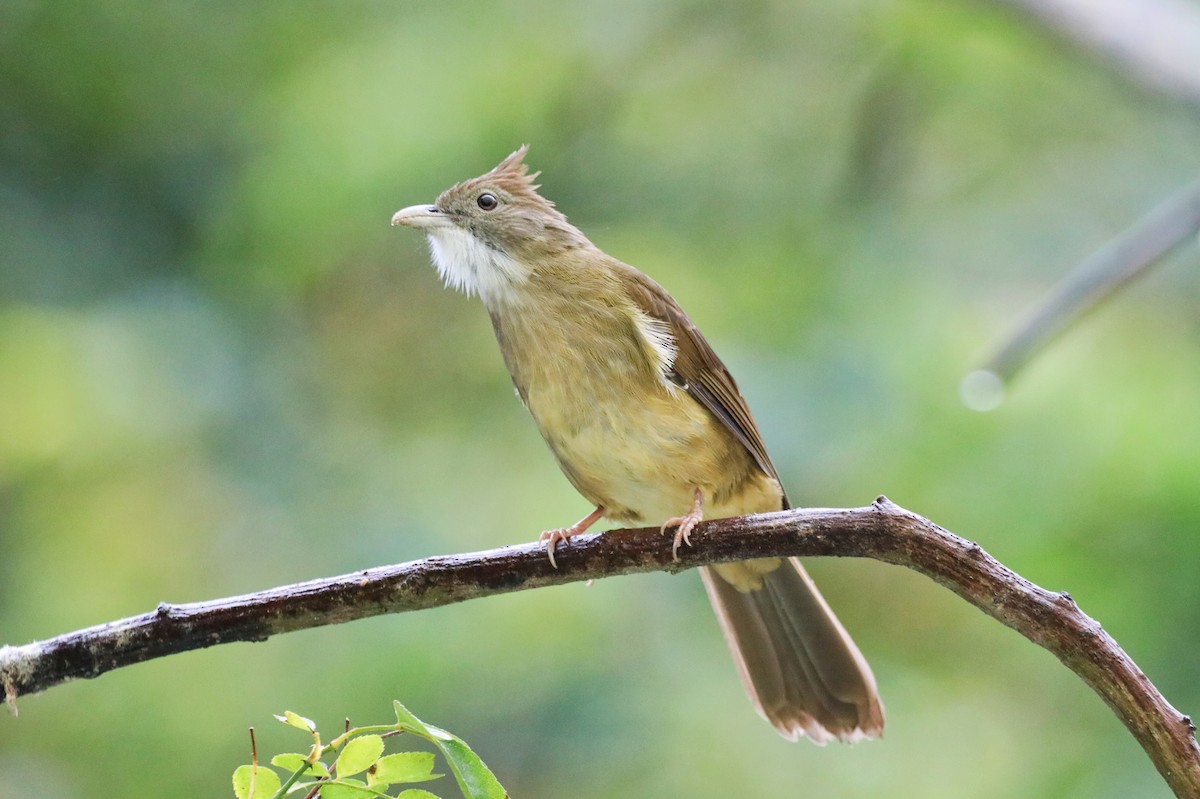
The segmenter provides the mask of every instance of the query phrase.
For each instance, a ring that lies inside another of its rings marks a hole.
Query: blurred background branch
[[[1200,179],[1157,206],[1130,228],[1085,259],[1066,275],[1032,315],[1016,329],[978,371],[970,373],[963,381],[963,396],[968,405],[979,410],[991,409],[999,404],[1004,384],[1010,381],[1038,350],[1103,301],[1152,267],[1174,249],[1185,243],[1195,245],[1194,238],[1200,228]]]
[[[980,369],[966,375],[960,388],[965,404],[977,410],[991,410],[1001,403],[1005,386],[1038,349],[1124,285],[1137,278],[1177,246],[1191,239],[1200,227],[1200,180],[1156,206],[1140,222],[1078,265],[1057,286],[1034,313],[1006,340]],[[1034,16],[1055,34],[1106,58],[1115,71],[1126,79],[1196,105],[1200,104],[1200,5],[1188,0],[1001,0]]]
[[[1058,35],[1108,58],[1129,78],[1194,104],[1200,104],[1200,6],[1187,0],[1001,0],[1036,16]]]
[[[1200,752],[1190,718],[1177,712],[1114,640],[1065,593],[1047,592],[1004,566],[978,546],[881,497],[871,506],[853,509],[802,509],[706,522],[693,533],[693,544],[673,562],[670,541],[655,527],[575,537],[559,546],[557,569],[550,566],[542,544],[529,544],[474,554],[439,557],[288,586],[234,598],[181,605],[160,605],[157,611],[26,645],[0,647],[0,678],[8,705],[15,711],[18,697],[73,679],[86,678],[149,659],[234,641],[260,641],[276,634],[379,615],[430,608],[498,594],[619,575],[666,570],[674,573],[706,564],[778,556],[869,557],[920,572],[1049,651],[1099,694],[1137,739],[1178,797],[1200,797]]]

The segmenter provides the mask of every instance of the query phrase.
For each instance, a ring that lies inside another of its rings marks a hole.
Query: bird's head
[[[542,264],[570,250],[590,245],[585,237],[546,199],[537,193],[538,186],[533,182],[539,173],[530,174],[524,160],[527,149],[524,145],[484,175],[458,184],[444,191],[432,205],[415,205],[400,210],[392,218],[392,225],[403,225],[423,231],[428,238],[434,262],[445,284],[469,294],[477,293],[489,307],[518,298],[520,288]]]

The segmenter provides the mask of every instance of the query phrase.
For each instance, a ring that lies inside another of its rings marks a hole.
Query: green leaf
[[[271,764],[280,768],[294,773],[303,767],[307,767],[302,775],[316,778],[323,777],[329,777],[329,772],[326,766],[320,760],[309,764],[305,755],[297,753],[284,753],[274,756],[271,760]]]
[[[431,728],[447,738],[433,741],[443,752],[465,796],[471,799],[508,799],[508,794],[494,775],[483,762],[461,739],[437,728]]]
[[[402,752],[382,757],[368,769],[368,785],[384,785],[427,781],[443,775],[432,773],[435,758],[431,752]]]
[[[445,730],[425,724],[398,701],[392,702],[399,723],[435,744],[443,753],[464,795],[470,799],[507,799],[507,793],[493,774],[482,761],[463,741]]]
[[[398,794],[396,799],[440,799],[435,795],[422,789],[407,789]]]
[[[339,780],[323,784],[320,789],[320,796],[324,799],[374,799],[387,796],[386,794],[368,787],[359,780]]]
[[[311,733],[316,733],[316,726],[314,722],[289,710],[285,712],[282,716],[278,715],[274,716],[281,722],[305,731]]]
[[[237,799],[269,799],[281,788],[281,782],[277,773],[271,769],[262,766],[242,765],[235,770],[232,778],[233,786]]]
[[[346,743],[336,762],[336,768],[339,778],[355,774],[364,771],[379,759],[384,749],[384,743],[382,737],[378,735],[365,735],[351,739]]]
[[[411,726],[424,735],[426,731],[424,723],[407,709],[404,705],[397,700],[393,700],[393,704],[398,723]]]

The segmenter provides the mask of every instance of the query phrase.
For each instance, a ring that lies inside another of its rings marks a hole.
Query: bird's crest
[[[487,173],[457,185],[450,191],[469,192],[480,186],[491,186],[502,190],[519,200],[539,207],[548,211],[554,207],[554,203],[541,196],[537,191],[540,187],[535,181],[541,172],[530,173],[524,159],[529,145],[522,145]]]

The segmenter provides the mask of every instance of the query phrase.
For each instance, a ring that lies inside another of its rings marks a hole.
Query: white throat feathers
[[[524,269],[511,257],[489,246],[468,232],[457,227],[442,227],[428,231],[427,237],[433,261],[444,284],[468,295],[477,294],[488,308],[513,303],[517,300],[516,286],[526,282],[528,277]]]

